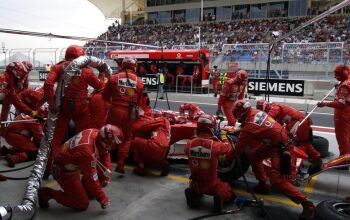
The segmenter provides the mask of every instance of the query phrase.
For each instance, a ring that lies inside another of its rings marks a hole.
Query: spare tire
[[[318,220],[349,220],[350,218],[350,203],[338,200],[325,200],[317,205],[315,212],[315,218]]]
[[[329,156],[329,143],[327,139],[323,137],[314,135],[312,138],[312,143],[314,147],[320,154],[322,158]]]
[[[249,168],[250,164],[249,158],[248,157],[246,153],[242,153],[238,160],[233,160],[231,166],[230,164],[229,169],[222,168],[218,167],[218,176],[222,181],[227,182],[231,182],[238,179],[239,178],[245,173],[246,173]],[[239,165],[238,163],[240,163],[240,167]],[[241,170],[240,168],[241,165]]]

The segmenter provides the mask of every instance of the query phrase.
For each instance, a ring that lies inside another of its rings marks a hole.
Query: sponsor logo
[[[147,85],[149,85],[154,86],[158,84],[158,81],[156,77],[141,77],[141,80],[142,78],[144,84]]]
[[[270,79],[268,83],[267,83],[265,79],[251,79],[249,80],[248,81],[248,92],[250,93],[254,93],[259,94],[268,92],[269,94],[278,95],[300,96],[303,96],[304,92],[304,81],[300,80],[274,80]]]
[[[49,72],[44,71],[46,72],[40,71],[39,72],[39,80],[41,81],[45,81],[47,78]]]
[[[261,112],[257,113],[254,117],[254,119],[253,123],[259,126],[260,126],[262,125],[264,121],[268,116],[267,114],[263,112]]]
[[[190,157],[206,159],[210,159],[211,157],[211,149],[208,149],[201,146],[197,146],[199,147],[195,147],[191,148],[189,154],[190,152]]]
[[[119,78],[118,82],[118,86],[128,87],[135,88],[136,88],[136,81],[131,79],[128,80],[127,78]]]

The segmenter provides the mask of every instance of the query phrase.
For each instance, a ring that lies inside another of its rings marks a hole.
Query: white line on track
[[[196,104],[201,105],[217,106],[217,104],[209,103],[196,102]],[[169,102],[180,103],[185,103],[190,101],[176,100],[168,100]],[[313,112],[313,113],[313,114],[326,115],[333,115],[331,116],[335,115],[331,113]],[[158,98],[157,103],[158,101],[161,102],[166,102],[166,100],[159,100]],[[150,99],[151,101],[155,101],[155,99]]]

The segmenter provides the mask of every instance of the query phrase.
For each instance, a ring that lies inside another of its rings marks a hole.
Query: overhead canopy
[[[104,15],[107,18],[122,18],[123,16],[122,12],[125,11],[125,12],[129,12],[131,11],[136,14],[142,11],[143,12],[145,8],[145,0],[87,0],[96,6]]]

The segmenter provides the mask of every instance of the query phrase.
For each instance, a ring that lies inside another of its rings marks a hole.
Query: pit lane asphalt
[[[200,209],[192,210],[188,209],[185,201],[184,190],[188,184],[189,171],[186,164],[176,161],[172,161],[170,175],[167,177],[161,177],[157,176],[157,172],[151,173],[145,177],[140,177],[132,174],[132,166],[127,166],[127,172],[124,178],[120,178],[116,173],[113,173],[111,184],[104,190],[112,201],[111,207],[106,210],[102,210],[96,201],[92,200],[87,211],[81,212],[74,211],[64,207],[54,201],[50,201],[50,208],[46,210],[38,209],[34,219],[99,219],[187,219],[210,213],[210,209],[212,204],[212,197],[203,197],[203,205]],[[313,179],[307,186],[299,187],[300,190],[304,191],[316,204],[323,200],[333,198],[340,198],[350,194],[350,179],[348,171],[329,171]],[[295,220],[301,212],[301,207],[294,204],[287,198],[275,192],[270,195],[263,196],[266,209],[268,210],[274,219]],[[0,205],[10,204],[15,205],[20,203],[26,186],[26,181],[12,181],[0,182]],[[212,219],[229,219],[233,218],[242,219],[262,219],[256,215],[257,209],[254,207],[248,207],[236,214],[211,218]],[[316,135],[325,136],[330,142],[330,150],[333,154],[325,160],[333,159],[338,153],[335,138],[333,133],[317,132]],[[249,196],[245,188],[243,180],[239,179],[234,186],[235,191],[239,195]],[[29,175],[31,169],[27,169],[13,173],[7,173],[5,175],[19,177]],[[211,113],[215,112],[217,106],[200,104],[204,111]],[[47,181],[43,181],[41,184],[58,188],[57,183],[51,178]],[[202,98],[196,97],[197,102],[206,103],[212,99],[213,104],[218,100],[208,97]],[[253,186],[256,182],[250,170],[248,170],[247,175],[249,184]],[[181,96],[170,102],[174,106],[173,111],[178,109],[177,101],[182,101]],[[322,123],[316,118],[313,123],[321,126],[332,127],[326,123]],[[8,169],[3,160],[0,160],[0,170]],[[165,109],[167,109],[165,101],[158,100],[158,105],[163,104]],[[225,206],[224,210],[233,209],[234,205]],[[319,116],[328,116],[331,121],[333,116],[323,114]],[[15,166],[20,168],[23,164]],[[24,162],[23,166],[29,164]],[[206,107],[212,110],[206,110]]]
[[[159,177],[157,171],[150,171],[146,177],[140,177],[132,174],[132,165],[127,166],[127,173],[122,179],[115,173],[113,173],[111,184],[104,190],[112,201],[111,207],[106,210],[102,210],[96,201],[92,200],[87,211],[83,212],[74,211],[64,207],[54,201],[50,201],[50,208],[46,210],[38,209],[34,219],[96,219],[187,219],[206,214],[210,212],[212,201],[211,197],[204,196],[202,204],[204,205],[199,209],[191,210],[187,208],[183,191],[187,187],[188,183],[189,172],[186,164],[179,161],[172,160],[170,175],[166,177]],[[305,186],[299,187],[316,204],[326,199],[335,198],[341,198],[350,193],[350,187],[348,184],[350,180],[349,174],[345,171],[331,171],[320,175]],[[265,206],[274,219],[296,220],[298,215],[301,211],[301,207],[297,206],[285,197],[274,191],[271,195],[265,196],[257,195],[264,199]],[[0,182],[0,204],[4,205],[9,204],[14,205],[20,202],[26,185],[26,181],[12,181]],[[262,219],[257,216],[257,209],[254,207],[248,207],[233,216],[231,215],[216,217],[211,219],[227,219],[234,218],[246,220],[251,219]],[[240,178],[234,185],[235,192],[239,195],[250,196],[247,192],[243,181]],[[330,141],[331,151],[336,154],[334,134],[321,132],[315,134],[326,137]],[[28,175],[31,169],[27,169],[13,173],[6,173],[6,175],[19,177]],[[51,178],[42,182],[42,185],[58,188],[57,183]],[[252,187],[256,182],[250,170],[249,170],[246,175],[249,183]],[[5,165],[5,161],[0,161],[0,170],[8,169]],[[236,207],[233,204],[225,206],[225,211]],[[325,160],[334,159],[334,154]],[[20,168],[23,164],[15,166]],[[29,164],[24,162],[23,166]]]
[[[213,95],[201,94],[197,94],[173,93],[168,93],[168,99],[170,107],[170,110],[178,111],[179,105],[185,102],[190,102],[197,103],[205,113],[215,114],[217,107],[218,98],[213,97]],[[289,105],[305,113],[311,111],[315,105],[319,100],[311,100],[289,97],[291,98],[286,98],[270,97],[270,101],[271,101],[286,105]],[[334,127],[333,114],[334,109],[326,107],[322,108],[317,108],[311,116],[314,126],[330,127]],[[166,98],[164,95],[164,99],[157,99],[156,107],[155,104],[156,97],[156,93],[150,93],[149,95],[151,102],[151,107],[155,107],[161,109],[169,110]],[[254,107],[257,100],[264,97],[252,97],[249,100]]]

